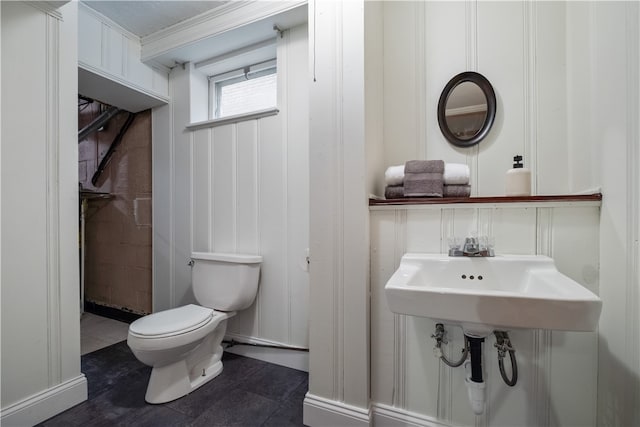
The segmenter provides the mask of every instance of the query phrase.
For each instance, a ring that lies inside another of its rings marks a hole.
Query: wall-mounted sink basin
[[[516,328],[526,328],[577,331],[593,331],[597,326],[601,310],[602,302],[599,297],[578,283],[559,272],[551,258],[537,255],[498,255],[494,257],[451,257],[441,254],[409,254],[403,256],[399,267],[386,284],[385,292],[389,308],[395,313],[426,317],[448,324],[461,325],[466,335],[483,337],[497,330],[508,330]]]

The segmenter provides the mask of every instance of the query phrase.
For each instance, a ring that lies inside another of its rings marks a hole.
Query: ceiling
[[[85,4],[118,24],[133,34],[143,37],[212,9],[219,7],[229,1],[219,1],[163,0],[159,1],[151,0],[112,0],[108,1],[102,0],[80,0]]]

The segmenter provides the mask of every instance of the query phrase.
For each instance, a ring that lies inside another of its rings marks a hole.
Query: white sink
[[[448,324],[461,325],[466,335],[483,337],[497,330],[508,330],[516,328],[526,328],[574,331],[593,331],[597,326],[601,310],[602,302],[598,296],[558,271],[552,259],[546,256],[530,255],[498,255],[494,257],[451,257],[441,254],[408,254],[403,256],[399,267],[386,284],[385,292],[389,309],[396,313],[425,317]]]

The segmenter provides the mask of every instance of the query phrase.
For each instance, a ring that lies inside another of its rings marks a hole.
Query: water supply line
[[[436,345],[434,350],[439,358],[447,365],[451,367],[458,367],[462,365],[467,358],[469,350],[468,339],[466,335],[464,337],[464,347],[462,350],[462,356],[458,361],[452,362],[446,357],[442,351],[441,347],[443,343],[448,344],[445,338],[446,332],[442,323],[436,324],[436,329],[435,333],[430,336],[436,340]]]
[[[517,383],[518,375],[517,364],[515,354],[515,350],[511,344],[509,337],[506,331],[494,331],[494,335],[496,336],[496,342],[493,346],[497,349],[498,355],[498,360],[499,370],[502,378],[507,385],[513,387]],[[508,377],[505,371],[504,364],[504,358],[507,352],[509,353],[510,363],[511,361],[512,373],[511,378]]]
[[[304,352],[309,352],[308,348],[289,346],[284,345],[266,344],[243,342],[237,341],[233,339],[228,340],[223,340],[222,343],[226,345],[225,349],[230,348],[237,345],[244,346],[258,347],[265,348],[286,350],[290,350]]]

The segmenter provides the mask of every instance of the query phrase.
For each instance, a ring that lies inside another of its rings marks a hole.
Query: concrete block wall
[[[151,141],[151,111],[147,110],[137,114],[114,155],[94,187],[91,182],[94,172],[127,118],[127,113],[122,112],[112,119],[102,130],[95,132],[79,143],[79,180],[84,190],[110,193],[113,197],[109,199],[92,199],[88,201],[85,218],[85,300],[101,305],[141,314],[150,313],[152,308],[152,234]],[[83,128],[101,113],[101,104],[94,102],[79,112],[79,129]]]

